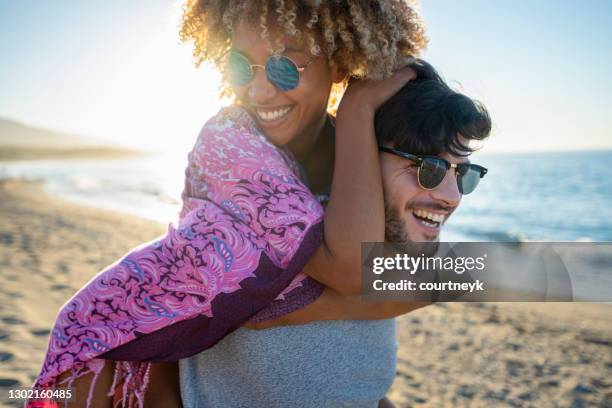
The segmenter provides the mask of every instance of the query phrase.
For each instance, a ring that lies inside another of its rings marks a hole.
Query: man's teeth
[[[415,209],[414,211],[413,209],[413,214],[420,218],[427,219],[436,222],[440,224],[444,222],[445,216],[444,214],[436,214],[419,209]]]
[[[280,109],[273,111],[267,111],[257,110],[256,112],[258,116],[261,120],[268,121],[270,121],[277,120],[283,117],[290,111],[292,107],[285,107],[287,108]]]

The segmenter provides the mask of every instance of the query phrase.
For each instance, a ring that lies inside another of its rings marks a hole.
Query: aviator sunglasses
[[[480,180],[487,173],[487,169],[479,165],[468,163],[461,163],[455,164],[436,156],[421,156],[408,153],[388,147],[379,146],[380,151],[387,152],[412,161],[418,166],[417,179],[420,186],[425,189],[433,189],[440,185],[449,169],[454,168],[459,192],[464,195],[468,194],[474,191]]]
[[[273,85],[282,91],[288,91],[294,89],[299,85],[300,75],[312,62],[312,58],[303,66],[299,66],[287,56],[270,56],[267,60],[265,66],[252,64],[244,55],[233,49],[229,51],[225,68],[226,77],[231,86],[245,86],[254,78],[254,67],[264,68],[267,78]]]

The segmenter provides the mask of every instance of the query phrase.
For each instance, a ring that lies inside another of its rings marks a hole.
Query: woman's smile
[[[282,125],[286,122],[291,119],[291,114],[294,109],[295,105],[290,105],[281,106],[273,107],[253,107],[252,110],[255,114],[256,119],[259,125],[263,128],[273,128],[278,127]]]

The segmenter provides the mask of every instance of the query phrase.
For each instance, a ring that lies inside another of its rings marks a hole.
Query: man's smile
[[[413,216],[419,220],[425,225],[435,228],[440,226],[444,221],[447,215],[446,213],[438,213],[434,212],[424,209],[417,208],[413,208],[412,211]]]

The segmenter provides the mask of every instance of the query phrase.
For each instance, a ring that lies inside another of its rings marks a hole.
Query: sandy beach
[[[71,204],[48,196],[37,183],[4,180],[0,182],[0,273],[2,280],[0,296],[0,404],[8,404],[7,389],[31,385],[39,371],[48,342],[48,336],[58,310],[69,297],[95,274],[139,244],[150,240],[165,232],[166,226],[124,215]]]
[[[525,407],[612,407],[612,306],[603,304],[559,303],[450,303],[431,306],[399,319],[399,350],[396,380],[389,395],[398,407],[420,406],[427,407],[459,406],[474,407],[506,406]],[[0,326],[0,405],[10,406],[6,390],[31,384],[39,370],[47,344],[49,331],[59,308],[73,293],[96,273],[137,245],[150,240],[165,232],[166,226],[137,218],[68,203],[45,194],[38,183],[6,180],[0,182]]]

